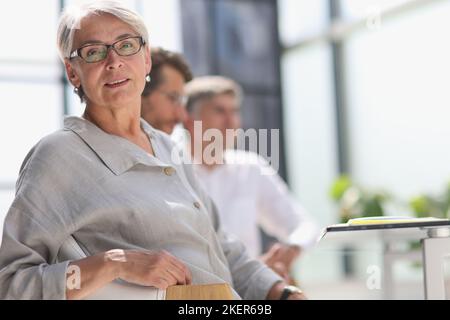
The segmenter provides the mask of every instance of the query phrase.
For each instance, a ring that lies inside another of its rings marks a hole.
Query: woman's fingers
[[[166,251],[141,251],[131,250],[127,252],[125,263],[129,266],[124,268],[125,270],[121,276],[124,280],[143,285],[151,285],[165,290],[168,286],[180,284],[180,285],[189,284],[192,282],[192,276],[189,270],[184,263]]]
[[[175,269],[182,274],[183,281],[180,282],[180,284],[191,284],[192,282],[192,275],[189,269],[186,265],[177,258],[169,253],[165,252],[168,256],[173,267],[173,268],[177,268]]]
[[[163,277],[159,277],[151,284],[155,287],[159,289],[165,290],[166,289],[170,286],[170,282],[165,278]]]
[[[186,283],[186,277],[184,272],[177,268],[172,266],[168,266],[166,270],[166,272],[172,276],[176,281],[176,283],[174,284],[185,285]]]

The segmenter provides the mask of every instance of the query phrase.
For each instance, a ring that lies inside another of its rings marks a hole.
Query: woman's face
[[[147,46],[143,46],[139,52],[130,56],[119,56],[111,47],[105,60],[93,63],[87,63],[78,57],[66,62],[66,70],[72,84],[77,87],[82,87],[86,98],[86,102],[88,106],[99,106],[111,108],[117,108],[128,106],[133,103],[140,103],[141,94],[144,88],[146,75],[150,72],[151,66],[150,51]],[[98,43],[111,44],[123,38],[138,35],[129,25],[110,14],[102,14],[89,16],[82,20],[81,27],[75,34],[73,46],[73,50],[77,49],[87,44],[94,44]]]

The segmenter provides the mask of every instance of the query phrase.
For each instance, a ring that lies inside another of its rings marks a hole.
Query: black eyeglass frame
[[[120,39],[111,44],[106,44],[102,43],[94,44],[96,43],[87,44],[73,51],[72,52],[69,57],[69,60],[71,60],[77,57],[78,57],[87,63],[96,63],[105,60],[109,53],[110,48],[112,48],[115,52],[117,54],[120,56],[131,56],[137,54],[142,48],[146,43],[142,36],[131,36],[121,39]],[[106,47],[107,52],[106,57],[100,60],[90,62],[85,60],[81,55],[81,50],[87,47],[91,46],[95,46],[97,45],[101,45]],[[127,39],[137,39],[141,40],[139,42],[140,46],[138,50],[134,53],[129,55],[123,55],[118,52],[115,47],[116,44]]]

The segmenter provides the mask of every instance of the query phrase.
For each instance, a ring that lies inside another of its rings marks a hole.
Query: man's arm
[[[259,172],[254,172],[253,177],[258,180],[256,184],[258,187],[258,205],[259,213],[258,222],[266,232],[282,241],[293,249],[298,248],[307,248],[315,244],[318,234],[319,229],[309,214],[296,199],[293,198],[286,184],[277,173],[261,158],[261,164],[254,168]],[[292,249],[289,253],[296,253]]]
[[[280,243],[275,243],[269,250],[260,257],[261,261],[262,261],[268,266],[281,276],[287,283],[294,284],[295,282],[290,275],[290,270],[295,259],[300,255],[301,249],[299,246],[293,245],[288,245]]]
[[[276,282],[272,287],[269,291],[269,292],[266,298],[268,300],[280,300],[281,297],[284,290],[287,285],[285,282]],[[291,293],[287,299],[288,300],[307,300],[306,296],[302,293]]]

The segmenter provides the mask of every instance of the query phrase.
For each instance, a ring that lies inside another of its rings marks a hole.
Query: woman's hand
[[[183,285],[192,283],[192,276],[189,270],[184,263],[166,251],[125,250],[117,249],[105,252],[79,260],[70,262],[69,266],[78,270],[77,274],[66,274],[66,299],[83,299],[95,292],[117,278],[120,278],[128,282],[145,286],[153,286],[161,289],[165,289],[169,286],[178,284]],[[77,286],[73,285],[72,281],[76,282]]]
[[[165,289],[170,286],[175,285],[182,285],[191,284],[192,280],[192,276],[190,271],[185,264],[167,251],[119,250],[112,250],[105,253],[105,258],[117,264],[117,277],[128,282],[140,285],[153,286],[161,289]]]

